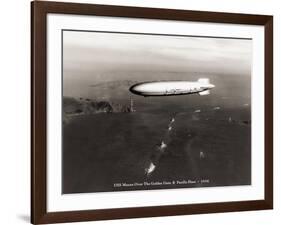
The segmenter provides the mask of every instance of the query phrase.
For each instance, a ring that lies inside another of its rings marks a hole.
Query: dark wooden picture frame
[[[146,217],[181,215],[207,213],[271,209],[273,208],[273,17],[265,15],[256,15],[225,13],[193,11],[128,7],[85,4],[67,3],[37,1],[31,3],[31,56],[31,98],[32,102],[31,107],[31,131],[31,223],[36,224],[83,221]],[[47,40],[47,23],[46,19],[48,13],[106,16],[117,17],[141,18],[167,20],[192,21],[233,24],[239,24],[262,25],[265,29],[265,53],[264,58],[265,72],[265,144],[264,148],[265,152],[265,177],[264,190],[265,200],[260,200],[198,204],[176,205],[145,207],[104,209],[80,211],[52,212],[47,212],[47,183],[46,179],[47,167],[46,159],[47,143],[46,139],[47,129],[46,122],[47,115],[46,94],[47,84],[46,80]]]

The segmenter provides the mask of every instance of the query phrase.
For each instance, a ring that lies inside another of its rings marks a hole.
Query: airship
[[[138,83],[131,86],[129,90],[134,94],[139,95],[146,97],[153,96],[162,96],[183,95],[194,94],[198,93],[200,95],[209,95],[210,93],[210,89],[214,88],[216,86],[212,84],[211,84],[208,78],[201,78],[194,82],[188,81],[154,81]]]

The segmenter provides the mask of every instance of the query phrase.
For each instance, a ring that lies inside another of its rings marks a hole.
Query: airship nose
[[[140,92],[140,88],[138,84],[137,85],[133,85],[132,88],[131,86],[129,90],[133,93],[138,94]]]
[[[210,83],[209,88],[214,88],[216,86],[212,84],[211,85]]]

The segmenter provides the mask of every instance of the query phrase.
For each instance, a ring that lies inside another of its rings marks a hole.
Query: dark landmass
[[[78,99],[70,97],[64,97],[63,100],[63,121],[64,123],[68,123],[73,117],[73,116],[82,115],[91,115],[101,113],[126,113],[131,112],[131,110],[130,106],[120,104],[106,101],[95,101],[91,99],[87,98],[80,98]]]

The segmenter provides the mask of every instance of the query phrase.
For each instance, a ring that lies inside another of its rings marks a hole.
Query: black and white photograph
[[[179,35],[108,32],[85,30],[62,30],[62,179],[62,193],[66,194],[168,189],[251,185],[251,85],[252,63],[252,39],[247,38],[190,36]]]

